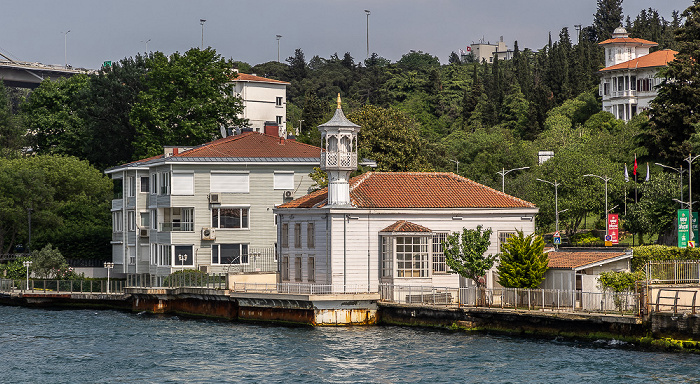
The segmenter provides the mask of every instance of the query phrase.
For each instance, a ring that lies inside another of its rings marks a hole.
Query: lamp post
[[[604,181],[605,183],[605,209],[606,231],[606,238],[609,234],[608,221],[608,216],[607,218],[608,212],[608,181],[612,179],[611,178],[607,176],[602,176],[591,174],[587,174],[583,176],[586,177],[596,177]]]
[[[64,67],[68,68],[67,67],[67,34],[72,31],[70,30],[69,30],[65,32],[61,32],[64,34]]]
[[[26,268],[26,289],[28,292],[29,288],[29,267],[32,263],[32,261],[24,261],[23,264]]]
[[[459,162],[458,160],[454,160],[450,159],[448,160],[456,164],[456,174],[459,175]]]
[[[505,175],[513,171],[529,169],[531,167],[519,167],[521,168],[517,168],[506,170],[503,168],[502,167],[502,171],[496,173],[499,174],[502,176],[502,192],[505,193],[504,191],[505,181]]]
[[[111,293],[110,292],[110,270],[115,267],[113,262],[104,262],[104,268],[108,269],[107,270],[107,294]]]
[[[667,168],[679,173],[680,179],[679,186],[680,194],[680,198],[678,199],[682,204],[682,174],[687,170],[683,170],[682,164],[679,168],[672,167],[657,162],[655,165],[660,166],[664,168]]]
[[[296,136],[299,136],[301,134],[302,126],[302,122],[305,120],[301,119],[299,121],[298,131],[296,132]]]
[[[151,40],[152,39],[148,39],[144,41],[140,41],[143,43],[145,43],[145,53],[148,54],[148,44]]]
[[[206,21],[206,19],[200,19],[201,31],[201,48],[203,51],[203,37],[204,25]]]
[[[535,180],[549,184],[554,186],[555,190],[555,231],[558,232],[559,230],[559,213],[560,213],[558,209],[558,186],[561,184],[556,181],[552,182],[538,178]]]
[[[28,253],[31,253],[31,215],[33,211],[33,209],[31,208],[27,208],[28,218],[28,240],[27,249]]]
[[[276,36],[278,48],[278,64],[280,61],[280,40],[282,36],[282,35],[277,34]]]
[[[184,254],[178,254],[178,258],[180,262],[183,269],[184,271],[184,261],[187,260],[188,256],[186,253]]]
[[[694,233],[692,227],[692,222],[693,218],[692,211],[692,203],[693,205],[692,196],[692,162],[700,156],[700,155],[693,156],[689,153],[688,159],[684,159],[688,162],[689,186],[689,201],[688,205],[690,221],[690,232],[689,237],[691,241],[694,240]]]
[[[367,18],[366,27],[366,36],[367,40],[366,44],[367,50],[367,58],[369,58],[369,17],[371,13],[370,10],[365,9],[364,11],[366,14],[366,20]]]

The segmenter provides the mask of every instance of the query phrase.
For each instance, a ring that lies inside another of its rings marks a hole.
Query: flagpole
[[[634,172],[635,190],[635,204],[638,203],[638,195],[637,176],[637,161],[636,152],[635,154],[635,161]]]

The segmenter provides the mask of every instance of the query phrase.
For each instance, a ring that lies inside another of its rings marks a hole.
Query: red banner
[[[618,214],[608,214],[608,233],[611,238],[612,245],[613,244],[617,244],[619,243],[618,238],[619,222],[618,218]]]

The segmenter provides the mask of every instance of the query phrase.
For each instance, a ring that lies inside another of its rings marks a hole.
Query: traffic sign
[[[561,237],[553,237],[553,244],[561,244]]]
[[[605,237],[605,241],[607,242],[612,241],[612,236],[610,235],[606,235]]]
[[[553,236],[556,237],[561,237],[560,232],[558,231],[556,231]]]
[[[688,248],[695,248],[695,241],[688,241]]]

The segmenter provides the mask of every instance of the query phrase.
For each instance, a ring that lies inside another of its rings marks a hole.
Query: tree
[[[19,155],[25,140],[24,135],[25,131],[19,121],[19,118],[12,113],[10,98],[3,83],[0,81],[0,157],[15,157]]]
[[[32,269],[39,277],[46,278],[56,277],[61,269],[67,269],[68,267],[66,260],[58,249],[53,248],[52,244],[48,244],[40,250],[32,252]]]
[[[611,38],[612,34],[616,28],[622,25],[623,15],[622,4],[623,0],[597,0],[597,10],[594,16],[594,20],[593,24],[598,42]]]
[[[457,273],[461,276],[473,280],[476,284],[478,288],[482,288],[486,283],[482,279],[487,271],[491,269],[497,257],[496,255],[485,255],[491,243],[490,238],[493,231],[490,228],[482,232],[482,225],[478,225],[475,229],[471,229],[463,228],[462,234],[456,233],[448,235],[444,243],[444,252],[447,264],[453,273]]]
[[[235,126],[243,123],[238,116],[243,110],[240,98],[232,96],[233,86],[231,82],[232,65],[230,61],[226,61],[210,47],[204,50],[191,49],[184,54],[175,53],[168,57],[158,52],[153,54],[147,65],[146,90],[140,93],[137,101],[130,112],[130,122],[136,127],[136,136],[134,144],[135,159],[156,155],[162,153],[164,145],[198,145],[212,140],[218,137],[221,126]]]
[[[307,66],[304,55],[303,51],[301,49],[297,48],[294,55],[286,59],[287,63],[289,64],[288,69],[288,79],[299,81],[303,79],[307,76]]]
[[[523,231],[517,231],[516,235],[509,238],[501,247],[500,262],[497,268],[499,276],[499,282],[503,287],[512,288],[537,288],[543,280],[548,267],[548,256],[543,252],[544,246],[544,241],[542,237],[531,234],[525,237]]]
[[[675,217],[678,204],[672,200],[679,197],[679,179],[676,174],[659,173],[649,180],[641,184],[639,190],[640,197],[637,203],[630,207],[624,221],[625,228],[639,235],[647,234],[658,235],[658,243],[669,245],[677,244],[675,229]]]

